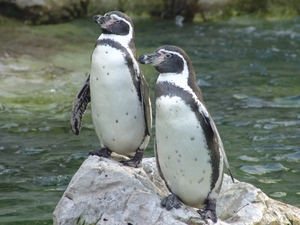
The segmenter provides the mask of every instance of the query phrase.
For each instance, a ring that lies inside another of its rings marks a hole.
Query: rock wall
[[[152,17],[166,19],[174,19],[178,16],[184,18],[184,22],[191,22],[198,13],[202,21],[214,21],[226,18],[243,15],[256,14],[260,17],[264,15],[273,17],[292,18],[300,15],[299,0],[293,0],[285,1],[279,0],[271,1],[263,0],[259,1],[247,0],[185,0],[120,0],[29,0],[0,0],[0,14],[6,16],[18,18],[28,24],[44,24],[65,22],[73,19],[87,16],[91,17],[95,14],[103,14],[110,11],[116,10],[121,11],[126,13],[130,12],[137,15],[148,14]]]
[[[136,169],[124,166],[118,162],[120,160],[119,155],[109,159],[90,156],[84,162],[73,177],[57,206],[54,212],[54,225],[94,224],[98,225],[103,224],[150,224],[156,225],[169,224],[210,224],[212,221],[203,221],[199,216],[195,209],[184,205],[179,209],[166,210],[159,205],[162,197],[167,195],[168,191],[163,181],[158,174],[154,158],[147,158],[143,159],[143,168]],[[219,219],[217,224],[229,224],[260,225],[270,224],[274,225],[285,224],[300,224],[300,209],[274,200],[267,197],[261,190],[254,187],[253,185],[236,181],[234,184],[229,177],[225,175],[222,189],[217,204],[217,212]]]
[[[122,11],[131,11],[133,10],[141,13],[148,9],[152,7],[154,8],[158,4],[156,0],[150,2],[146,0],[130,0],[132,1],[124,0],[29,0],[16,0],[12,1],[4,0],[0,0],[0,14],[5,16],[18,18],[28,24],[48,24],[59,23],[67,21],[74,19],[88,16],[92,18],[93,15],[98,14],[103,14],[107,12],[115,10]]]
[[[58,23],[86,16],[92,13],[92,14],[103,13],[111,10],[112,9],[118,9],[118,0],[30,0],[32,1],[24,0],[16,0],[14,1],[0,0],[0,14],[11,17],[15,17],[23,21],[28,24],[39,24]]]

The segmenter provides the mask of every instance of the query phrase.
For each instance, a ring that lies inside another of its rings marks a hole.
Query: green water
[[[249,182],[260,188],[271,197],[293,205],[300,206],[300,42],[300,18],[286,21],[266,21],[247,18],[215,23],[185,25],[180,27],[171,22],[149,21],[145,19],[135,19],[137,55],[153,52],[158,46],[166,44],[178,45],[188,53],[195,67],[199,84],[202,90],[206,104],[218,127],[235,177],[241,181]],[[89,59],[100,30],[91,20],[79,20],[64,24],[37,26],[30,27],[14,21],[2,19],[0,25],[0,209],[0,224],[52,224],[52,213],[70,179],[87,156],[87,152],[99,148],[99,143],[93,128],[89,110],[85,115],[81,134],[77,137],[71,133],[69,127],[70,112],[73,99],[84,81],[89,70]],[[142,69],[153,91],[157,74],[153,68],[142,65]],[[145,156],[153,156],[153,145],[152,140]]]

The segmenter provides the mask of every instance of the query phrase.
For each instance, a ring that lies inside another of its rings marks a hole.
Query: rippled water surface
[[[251,183],[260,188],[271,197],[293,205],[300,206],[300,32],[300,17],[287,21],[266,21],[247,18],[215,23],[185,25],[180,27],[171,22],[151,22],[147,20],[134,20],[136,32],[136,45],[138,54],[149,53],[161,45],[169,44],[181,46],[189,55],[195,67],[199,84],[202,90],[206,104],[217,125],[225,146],[234,175],[239,180]],[[80,20],[65,24],[28,27],[15,21],[1,20],[0,29],[0,206],[0,224],[52,224],[52,213],[70,179],[87,156],[87,152],[99,148],[99,143],[93,128],[89,110],[85,115],[81,133],[78,137],[71,133],[69,127],[70,112],[73,100],[89,71],[89,60],[95,41],[100,33],[99,28],[89,20]],[[141,66],[152,90],[157,77],[156,71],[148,66]],[[152,140],[145,156],[153,156]]]

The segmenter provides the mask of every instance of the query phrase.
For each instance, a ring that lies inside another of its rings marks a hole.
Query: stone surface
[[[89,224],[127,224],[209,224],[213,222],[201,220],[195,209],[184,205],[179,209],[175,209],[168,211],[160,206],[160,202],[162,197],[167,195],[168,191],[163,181],[159,176],[156,167],[154,158],[147,158],[143,159],[143,168],[138,169],[126,167],[119,163],[120,157],[107,159],[94,156],[89,156],[81,166],[70,182],[68,187],[63,195],[54,212],[54,225]],[[218,224],[243,224],[247,225],[270,224],[274,225],[279,224],[300,224],[300,209],[274,200],[267,197],[261,190],[254,187],[253,185],[236,181],[234,184],[229,177],[225,175],[221,192],[217,204],[217,213],[219,217]]]
[[[103,10],[111,11],[110,9],[116,8],[118,5],[118,0],[30,0],[32,1],[24,0],[13,0],[15,1],[0,0],[0,13],[6,16],[18,18],[28,24],[41,24],[58,23],[68,21],[77,18],[88,16],[92,17],[93,14],[107,12]]]

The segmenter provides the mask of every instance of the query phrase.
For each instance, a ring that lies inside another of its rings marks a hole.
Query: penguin
[[[149,88],[147,83],[137,61],[134,40],[134,27],[131,19],[127,15],[117,11],[107,12],[104,16],[98,15],[93,17],[94,22],[100,25],[102,32],[97,41],[91,57],[91,66],[90,73],[83,86],[76,96],[72,109],[70,122],[72,131],[77,135],[79,134],[84,113],[89,103],[91,103],[91,109],[92,119],[96,132],[101,144],[101,149],[90,152],[89,155],[96,155],[100,157],[109,157],[112,152],[132,157],[129,160],[121,161],[124,165],[132,167],[139,167],[143,157],[143,153],[149,142],[152,124],[151,105],[149,93]]]
[[[138,60],[142,64],[150,64],[160,73],[157,80],[155,88],[155,102],[156,110],[155,133],[155,139],[154,148],[157,165],[160,175],[164,180],[171,194],[165,197],[160,204],[168,210],[181,207],[180,201],[192,207],[198,208],[198,212],[203,219],[210,219],[217,223],[216,204],[217,198],[221,188],[223,177],[223,164],[225,163],[230,173],[232,180],[234,181],[219,133],[213,120],[206,108],[202,97],[202,93],[196,82],[195,72],[191,62],[187,54],[180,47],[167,45],[157,48],[153,54],[149,54],[141,55]]]

